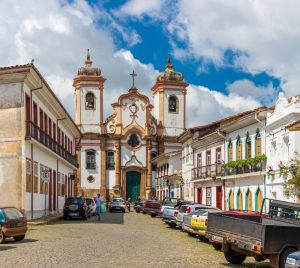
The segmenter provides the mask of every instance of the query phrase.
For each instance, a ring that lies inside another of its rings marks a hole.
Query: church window
[[[95,98],[93,93],[90,92],[86,94],[86,108],[89,109],[94,109],[95,107]]]
[[[139,145],[140,143],[140,141],[137,135],[135,134],[131,134],[129,138],[127,143],[132,147],[135,147]]]
[[[94,150],[90,150],[86,152],[86,169],[95,169],[96,167],[96,161],[95,152]]]
[[[114,170],[115,168],[114,152],[115,151],[108,151],[107,154],[107,160],[106,165],[108,170]]]
[[[176,96],[170,96],[169,99],[169,112],[176,113],[178,112],[178,100]]]

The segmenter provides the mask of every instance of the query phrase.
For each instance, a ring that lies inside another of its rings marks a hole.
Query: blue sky
[[[104,96],[105,101],[104,114],[108,117],[113,111],[110,104],[116,101],[119,95],[125,93],[130,86],[129,74],[133,69],[138,73],[137,84],[140,91],[152,99],[151,87],[155,82],[156,77],[165,67],[168,54],[171,54],[173,64],[176,70],[182,72],[189,84],[187,98],[187,120],[188,126],[198,125],[259,106],[275,104],[279,90],[289,97],[300,93],[300,33],[298,29],[300,24],[300,2],[296,0],[246,0],[240,1],[228,0],[88,0],[16,1],[13,6],[10,0],[2,0],[1,5],[0,28],[0,61],[2,66],[29,63],[33,57],[36,65],[70,113],[75,117],[74,92],[72,84],[77,68],[83,65],[86,49],[90,49],[94,66],[101,68],[102,74],[106,78]]]

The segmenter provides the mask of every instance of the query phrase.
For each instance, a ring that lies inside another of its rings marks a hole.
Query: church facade
[[[76,124],[83,135],[77,148],[77,157],[79,164],[79,168],[77,172],[76,187],[77,195],[94,196],[99,192],[108,200],[113,196],[120,196],[134,201],[138,196],[146,198],[155,196],[154,182],[157,171],[151,160],[161,154],[181,150],[181,145],[176,138],[186,129],[186,89],[188,85],[183,79],[183,75],[175,70],[169,59],[165,69],[157,78],[151,90],[153,98],[152,103],[146,95],[141,94],[134,84],[134,72],[132,73],[133,83],[131,88],[127,90],[112,104],[113,112],[104,120],[105,93],[105,79],[102,75],[100,68],[93,67],[89,52],[83,67],[79,68],[73,84],[76,97]]]

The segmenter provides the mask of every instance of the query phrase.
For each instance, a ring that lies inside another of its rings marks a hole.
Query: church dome
[[[183,74],[174,70],[174,66],[171,64],[170,55],[168,57],[168,63],[165,68],[165,71],[160,74],[157,78],[158,83],[159,82],[168,81],[183,81]]]
[[[90,59],[90,57],[89,48],[87,52],[87,57],[83,67],[80,67],[77,72],[77,75],[80,76],[99,76],[101,75],[101,71],[100,68],[98,68],[92,67],[92,63],[93,63]]]

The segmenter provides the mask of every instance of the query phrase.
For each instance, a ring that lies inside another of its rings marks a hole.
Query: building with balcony
[[[74,181],[77,168],[76,153],[76,145],[80,138],[81,134],[71,117],[60,102],[36,67],[32,63],[30,64],[0,68],[0,120],[1,124],[0,137],[0,206],[13,206],[24,211],[28,219],[37,218],[46,214],[62,211],[66,196],[74,196]]]
[[[298,95],[292,98],[286,98],[283,93],[280,93],[274,110],[267,115],[266,134],[266,142],[267,148],[266,153],[267,159],[266,194],[268,198],[283,200],[296,201],[295,198],[284,196],[284,183],[290,178],[290,174],[287,173],[287,167],[290,161],[294,158],[296,153],[300,153],[300,134],[299,130],[300,110],[300,99]]]
[[[181,151],[175,151],[173,152],[163,153],[153,159],[153,164],[155,164],[157,169],[156,171],[155,188],[156,197],[161,200],[165,197],[172,197],[184,199],[184,194],[183,189],[184,183],[182,179],[182,175],[181,166],[182,168],[181,159]]]
[[[259,211],[261,210],[263,198],[266,197],[265,181],[266,159],[265,152],[266,148],[265,143],[265,132],[267,111],[273,110],[263,107],[261,107],[248,112],[247,114],[232,122],[223,124],[220,128],[220,130],[225,136],[225,162],[222,166],[222,180],[224,181],[226,209],[232,209],[252,211]]]

